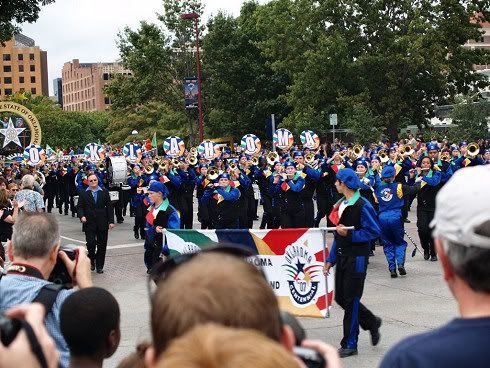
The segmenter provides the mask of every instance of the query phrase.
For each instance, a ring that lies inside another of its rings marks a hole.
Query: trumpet
[[[180,162],[178,158],[173,158],[171,161],[172,165],[174,166],[178,166]]]
[[[450,153],[446,151],[440,154],[440,158],[442,162],[443,161],[449,162],[451,159],[451,153]]]
[[[364,148],[360,145],[355,145],[353,148],[353,156],[357,159],[363,156],[364,154]]]
[[[196,147],[191,147],[189,151],[190,155],[193,156],[197,156],[198,152]]]
[[[315,161],[315,154],[311,153],[310,153],[306,155],[305,156],[305,163],[309,165],[312,165]]]
[[[384,163],[388,162],[389,161],[389,157],[385,150],[380,150],[382,151],[378,152],[378,156],[379,156],[381,162]]]
[[[198,160],[196,156],[192,156],[192,155],[188,157],[187,156],[186,161],[189,165],[194,166],[197,164]]]
[[[473,143],[468,144],[467,149],[467,156],[474,158],[475,157],[479,154],[480,150],[480,149],[479,145],[475,142],[471,142]]]
[[[279,160],[279,156],[278,153],[274,152],[269,152],[267,156],[267,163],[270,165],[275,165],[273,164]]]
[[[235,171],[237,168],[237,164],[233,162],[229,164],[229,169],[233,171]]]
[[[211,181],[216,180],[218,178],[219,174],[219,172],[217,168],[213,166],[209,168],[207,174],[207,179]]]
[[[399,149],[399,151],[403,157],[410,156],[414,153],[414,152],[413,148],[409,145],[402,145]]]
[[[162,172],[167,172],[168,170],[168,163],[164,163],[166,164],[160,164],[158,167],[158,171],[164,173]]]
[[[154,171],[154,169],[153,165],[146,165],[144,168],[144,170],[147,175],[151,175]]]
[[[101,161],[98,165],[98,169],[101,171],[105,170],[105,164],[102,162]]]
[[[252,157],[251,162],[253,166],[258,166],[259,162],[259,160],[257,156],[253,156],[255,157]]]

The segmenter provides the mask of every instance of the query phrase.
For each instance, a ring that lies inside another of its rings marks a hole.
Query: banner
[[[262,268],[279,302],[280,308],[298,316],[317,317],[321,318],[327,316],[332,301],[334,281],[332,271],[327,279],[323,274],[324,261],[328,254],[328,248],[325,242],[325,231],[321,229],[308,229],[275,229],[271,230],[249,229],[201,230],[166,230],[166,241],[171,255],[194,252],[206,247],[226,243],[239,244],[250,248],[258,257],[252,261]]]
[[[184,79],[183,88],[184,88],[185,108],[188,109],[197,108],[198,106],[198,81],[196,77],[188,77]]]

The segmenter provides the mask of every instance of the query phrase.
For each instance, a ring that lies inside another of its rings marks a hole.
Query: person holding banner
[[[295,163],[287,160],[284,164],[285,169],[285,173],[274,177],[271,187],[271,194],[274,196],[279,193],[280,219],[281,228],[301,228],[305,226],[305,215],[303,203],[301,196],[301,192],[304,188],[305,184],[304,178],[297,172]]]
[[[337,171],[335,184],[337,191],[344,196],[335,205],[329,216],[330,220],[336,225],[333,244],[325,266],[325,274],[329,273],[331,268],[336,264],[335,281],[335,301],[344,309],[343,330],[343,338],[340,344],[339,354],[342,358],[358,354],[357,346],[359,331],[359,325],[365,330],[369,330],[371,334],[371,342],[373,346],[378,344],[380,337],[379,329],[381,325],[381,319],[377,317],[360,302],[363,292],[369,256],[370,242],[379,237],[381,232],[374,209],[368,201],[361,196],[359,190],[361,183],[357,175],[352,169],[344,168]],[[353,230],[345,229],[352,226]]]

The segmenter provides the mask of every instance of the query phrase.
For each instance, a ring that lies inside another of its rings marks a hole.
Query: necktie
[[[92,191],[93,196],[94,200],[95,203],[97,200],[97,191]]]

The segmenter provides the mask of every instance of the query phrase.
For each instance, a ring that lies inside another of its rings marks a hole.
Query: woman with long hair
[[[11,201],[9,198],[9,193],[7,189],[0,189],[0,254],[0,258],[6,261],[4,243],[11,239],[12,233],[12,228],[14,224],[18,214],[19,209],[17,201]]]

